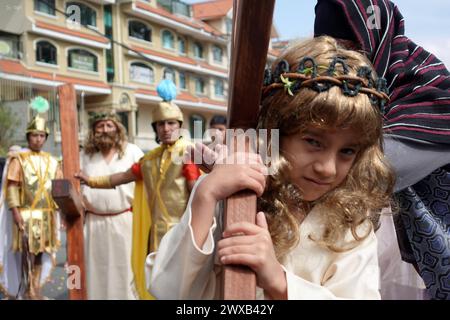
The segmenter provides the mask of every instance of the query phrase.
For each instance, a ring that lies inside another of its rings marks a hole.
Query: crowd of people
[[[230,153],[224,148],[207,149],[216,162],[206,171],[189,156],[198,146],[179,134],[183,124],[183,113],[173,101],[177,91],[172,81],[164,80],[157,88],[163,100],[152,111],[152,124],[159,147],[145,154],[135,145],[127,141],[127,131],[113,112],[92,113],[88,137],[81,154],[81,171],[73,174],[83,183],[82,193],[85,210],[84,228],[87,299],[212,299],[220,297],[220,276],[223,265],[244,265],[256,272],[257,297],[263,299],[450,299],[448,280],[450,252],[449,215],[449,164],[448,115],[450,74],[440,60],[404,36],[404,21],[397,7],[390,0],[381,0],[379,28],[367,28],[365,19],[370,0],[341,1],[319,0],[316,6],[315,37],[289,47],[266,71],[257,129],[279,130],[280,146],[274,173],[269,175],[263,158],[258,154],[243,152]],[[0,286],[11,298],[44,299],[40,291],[52,269],[53,257],[59,246],[57,207],[51,197],[51,180],[61,177],[60,162],[42,150],[49,133],[44,119],[37,115],[27,127],[27,149],[11,151],[3,171],[0,222]],[[247,188],[258,195],[256,223],[238,222],[223,228],[224,199]],[[212,145],[225,146],[226,117],[217,115],[210,122]]]

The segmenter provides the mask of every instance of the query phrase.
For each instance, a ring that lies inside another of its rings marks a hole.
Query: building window
[[[200,78],[197,78],[195,81],[195,92],[198,94],[204,94],[204,80]]]
[[[80,10],[80,14],[81,22],[80,20],[81,25],[87,25],[95,27],[97,26],[96,19],[96,11],[90,7],[82,3],[78,2],[70,2],[66,3],[66,12],[68,12],[68,9],[72,6],[77,6]]]
[[[104,8],[104,19],[103,17],[104,22],[105,34],[107,38],[112,39],[113,37],[113,22],[112,9],[112,5],[105,5]]]
[[[111,49],[107,49],[105,53],[106,53],[106,63],[107,81],[109,82],[113,82],[114,80],[115,75],[114,64],[114,57],[113,52]]]
[[[169,49],[175,49],[175,38],[172,32],[168,31],[169,30],[164,30],[162,33],[162,43],[164,48]]]
[[[203,59],[203,47],[200,43],[196,42],[194,44],[194,57],[198,58]]]
[[[163,79],[167,79],[172,81],[172,82],[176,84],[175,72],[174,70],[170,68],[166,68],[165,70],[164,68]]]
[[[226,21],[226,31],[227,35],[231,35],[232,31],[233,23],[232,19],[227,18]]]
[[[144,24],[144,23],[137,21],[129,21],[129,36],[135,38],[146,41],[151,42],[151,29]]]
[[[85,50],[81,49],[73,49],[68,51],[68,66],[71,68],[88,71],[97,72],[98,70],[98,61],[97,57],[93,54]]]
[[[138,122],[139,116],[139,110],[136,110],[135,113],[135,126],[136,134],[134,135],[138,136],[139,134],[139,120]]]
[[[196,139],[202,139],[206,128],[206,122],[204,117],[200,115],[196,114],[194,114],[190,116],[190,130],[191,138]]]
[[[182,38],[178,38],[178,49],[179,53],[184,54],[186,54],[186,43],[184,39]]]
[[[223,52],[222,48],[214,45],[212,49],[213,51],[213,58],[215,62],[217,62],[222,63],[223,59]]]
[[[19,36],[7,33],[0,31],[0,59],[4,57],[6,57],[16,59],[20,59],[21,57],[21,44]]]
[[[116,113],[117,115],[120,120],[121,124],[125,127],[127,134],[129,131],[129,120],[128,122],[129,116],[129,112],[125,111],[121,111]]]
[[[40,12],[51,15],[55,16],[55,0],[34,0],[34,10]]]
[[[186,77],[185,73],[181,72],[179,72],[179,87],[180,89],[184,89],[188,88],[186,86]]]
[[[112,40],[113,38],[113,28],[112,5],[105,5],[104,8],[104,22],[105,34],[107,38]],[[112,46],[110,49],[106,49],[105,54],[106,52],[106,65],[107,81],[109,82],[113,82],[115,77],[114,60],[114,55],[112,48],[113,50]]]
[[[153,84],[154,82],[154,70],[150,67],[147,65],[143,63],[132,63],[130,67],[130,78],[131,80],[143,83],[149,84]]]
[[[224,81],[219,79],[215,79],[214,85],[215,91],[215,96],[220,96],[220,97],[224,96]]]
[[[55,46],[49,42],[47,41],[39,41],[36,46],[36,61],[57,65],[57,50]]]

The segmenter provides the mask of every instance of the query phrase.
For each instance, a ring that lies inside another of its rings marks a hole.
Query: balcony
[[[185,16],[178,13],[172,13],[161,7],[152,7],[149,3],[142,0],[137,0],[134,2],[122,4],[122,9],[125,13],[142,18],[142,19],[150,21],[169,28],[181,34],[187,35],[199,40],[213,42],[226,45],[228,40],[225,36],[207,24],[202,22]]]
[[[179,15],[191,18],[191,7],[190,5],[180,1],[176,0],[158,0],[157,3],[166,10],[171,13],[175,15]]]

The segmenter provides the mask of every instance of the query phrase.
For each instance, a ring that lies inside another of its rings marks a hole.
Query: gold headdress
[[[176,87],[171,80],[164,80],[157,86],[157,91],[159,95],[163,100],[152,112],[152,123],[155,123],[159,121],[170,120],[175,120],[183,122],[183,115],[179,107],[172,101],[176,96]]]
[[[50,134],[50,130],[47,126],[46,121],[44,118],[39,115],[39,113],[42,113],[46,112],[49,108],[49,104],[47,100],[45,98],[38,96],[32,100],[30,104],[30,108],[38,112],[38,114],[35,116],[33,118],[27,125],[26,134],[34,132],[44,132],[48,135]]]

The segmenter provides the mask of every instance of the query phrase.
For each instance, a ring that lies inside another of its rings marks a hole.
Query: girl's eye
[[[357,150],[352,148],[346,148],[341,150],[341,153],[347,156],[352,156],[356,154],[357,152]]]
[[[310,145],[314,147],[319,147],[321,146],[320,142],[314,139],[310,138],[305,138],[305,141]]]

